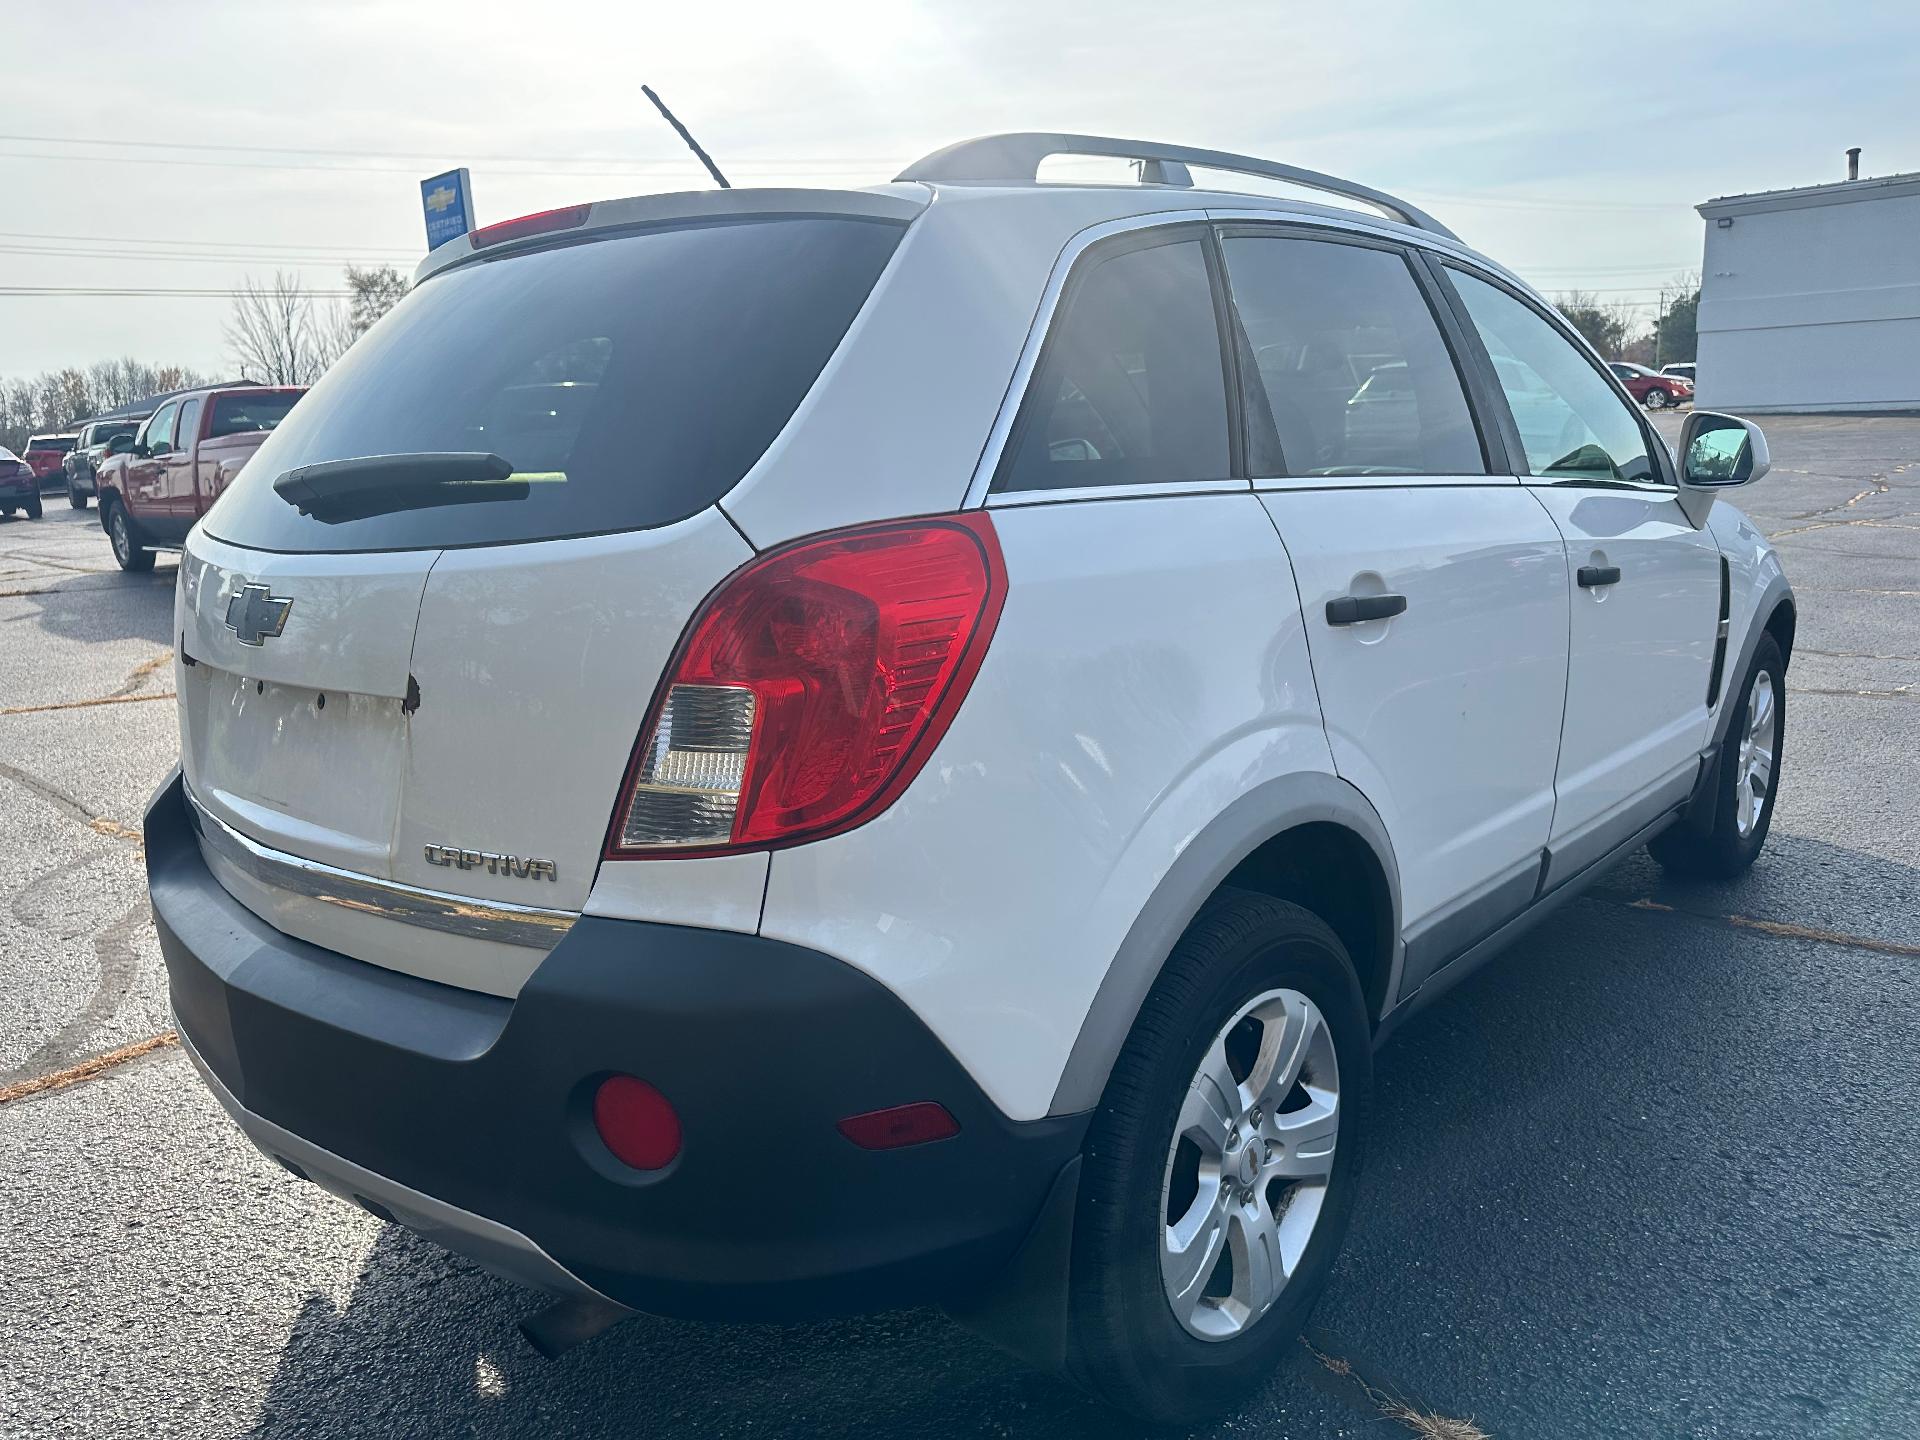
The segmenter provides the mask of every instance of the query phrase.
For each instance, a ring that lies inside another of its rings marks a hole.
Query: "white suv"
[[[1716,492],[1765,471],[1765,441],[1742,420],[1690,414],[1678,465],[1603,364],[1531,290],[1407,203],[1347,182],[1245,157],[1082,136],[1011,135],[952,146],[869,191],[739,190],[604,202],[487,227],[432,254],[414,291],[328,374],[188,537],[176,599],[182,766],[146,818],[151,887],[183,1042],[240,1126],[285,1167],[503,1272],[568,1295],[532,1332],[552,1348],[631,1308],[694,1316],[773,1318],[934,1300],[1135,1412],[1177,1420],[1224,1408],[1266,1371],[1323,1286],[1355,1199],[1373,1049],[1388,1032],[1635,845],[1689,871],[1730,876],[1760,849],[1773,807],[1795,608],[1772,549]],[[1139,185],[1036,184],[1040,160],[1060,152],[1140,161]],[[1189,166],[1295,182],[1385,214],[1194,186]]]

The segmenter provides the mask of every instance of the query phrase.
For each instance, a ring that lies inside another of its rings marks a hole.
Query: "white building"
[[[1920,172],[1714,199],[1697,207],[1706,224],[1699,334],[1697,403],[1704,408],[1756,413],[1775,411],[1920,410]]]

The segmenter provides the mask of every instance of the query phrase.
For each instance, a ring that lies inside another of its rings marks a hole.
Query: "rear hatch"
[[[183,770],[210,826],[268,854],[273,865],[215,864],[223,884],[273,924],[361,958],[495,993],[513,993],[542,953],[439,918],[425,928],[398,919],[416,899],[355,886],[353,877],[474,901],[471,911],[579,912],[592,886],[609,817],[644,713],[685,624],[706,594],[752,552],[714,503],[744,475],[788,421],[849,327],[898,243],[903,225],[862,216],[784,214],[638,228],[465,263],[430,278],[366,335],[281,422],[189,538],[178,599]],[[275,480],[324,461],[439,456],[435,482],[289,499]],[[505,464],[447,477],[448,456],[498,456]],[[288,857],[319,868],[289,880]]]

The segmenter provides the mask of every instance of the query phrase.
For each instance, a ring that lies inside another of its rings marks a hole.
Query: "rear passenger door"
[[[1608,382],[1596,362],[1538,307],[1496,279],[1450,265],[1445,268],[1511,412],[1513,467],[1565,536],[1572,594],[1571,649],[1548,882],[1555,884],[1609,851],[1688,795],[1709,735],[1708,695],[1721,607],[1721,556],[1710,531],[1695,528],[1681,509],[1664,446],[1633,404]]]
[[[1430,275],[1397,246],[1323,232],[1227,225],[1220,235],[1242,338],[1240,364],[1253,480],[1292,560],[1327,732],[1338,771],[1369,797],[1389,827],[1400,868],[1408,950],[1402,993],[1533,900],[1551,824],[1567,657],[1568,594],[1563,544],[1549,516],[1512,475],[1499,473],[1472,413],[1454,353],[1461,337]]]

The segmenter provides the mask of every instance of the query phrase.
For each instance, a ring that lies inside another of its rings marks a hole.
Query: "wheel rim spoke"
[[[1210,1192],[1205,1188],[1179,1224],[1169,1225],[1161,1263],[1170,1302],[1183,1321],[1190,1321],[1227,1240],[1227,1223],[1223,1202],[1225,1192],[1215,1176]]]
[[[1274,1156],[1267,1162],[1266,1173],[1271,1177],[1291,1180],[1324,1178],[1331,1173],[1339,1126],[1338,1093],[1309,1086],[1310,1103],[1303,1108],[1272,1117],[1265,1128],[1277,1147]]]
[[[1297,1080],[1308,1049],[1322,1023],[1319,1014],[1302,995],[1288,994],[1254,1012],[1263,1025],[1260,1048],[1247,1077],[1246,1090],[1269,1113],[1283,1102]]]
[[[1230,1300],[1242,1327],[1260,1316],[1273,1302],[1289,1275],[1282,1252],[1277,1224],[1263,1197],[1256,1195],[1251,1203],[1235,1206],[1229,1217],[1228,1236],[1234,1267],[1234,1280]]]
[[[1228,1133],[1232,1130],[1242,1108],[1238,1088],[1227,1060],[1223,1039],[1217,1038],[1202,1061],[1199,1071],[1191,1083],[1180,1114],[1176,1138],[1184,1137],[1193,1140],[1205,1155],[1216,1158],[1222,1153]]]

